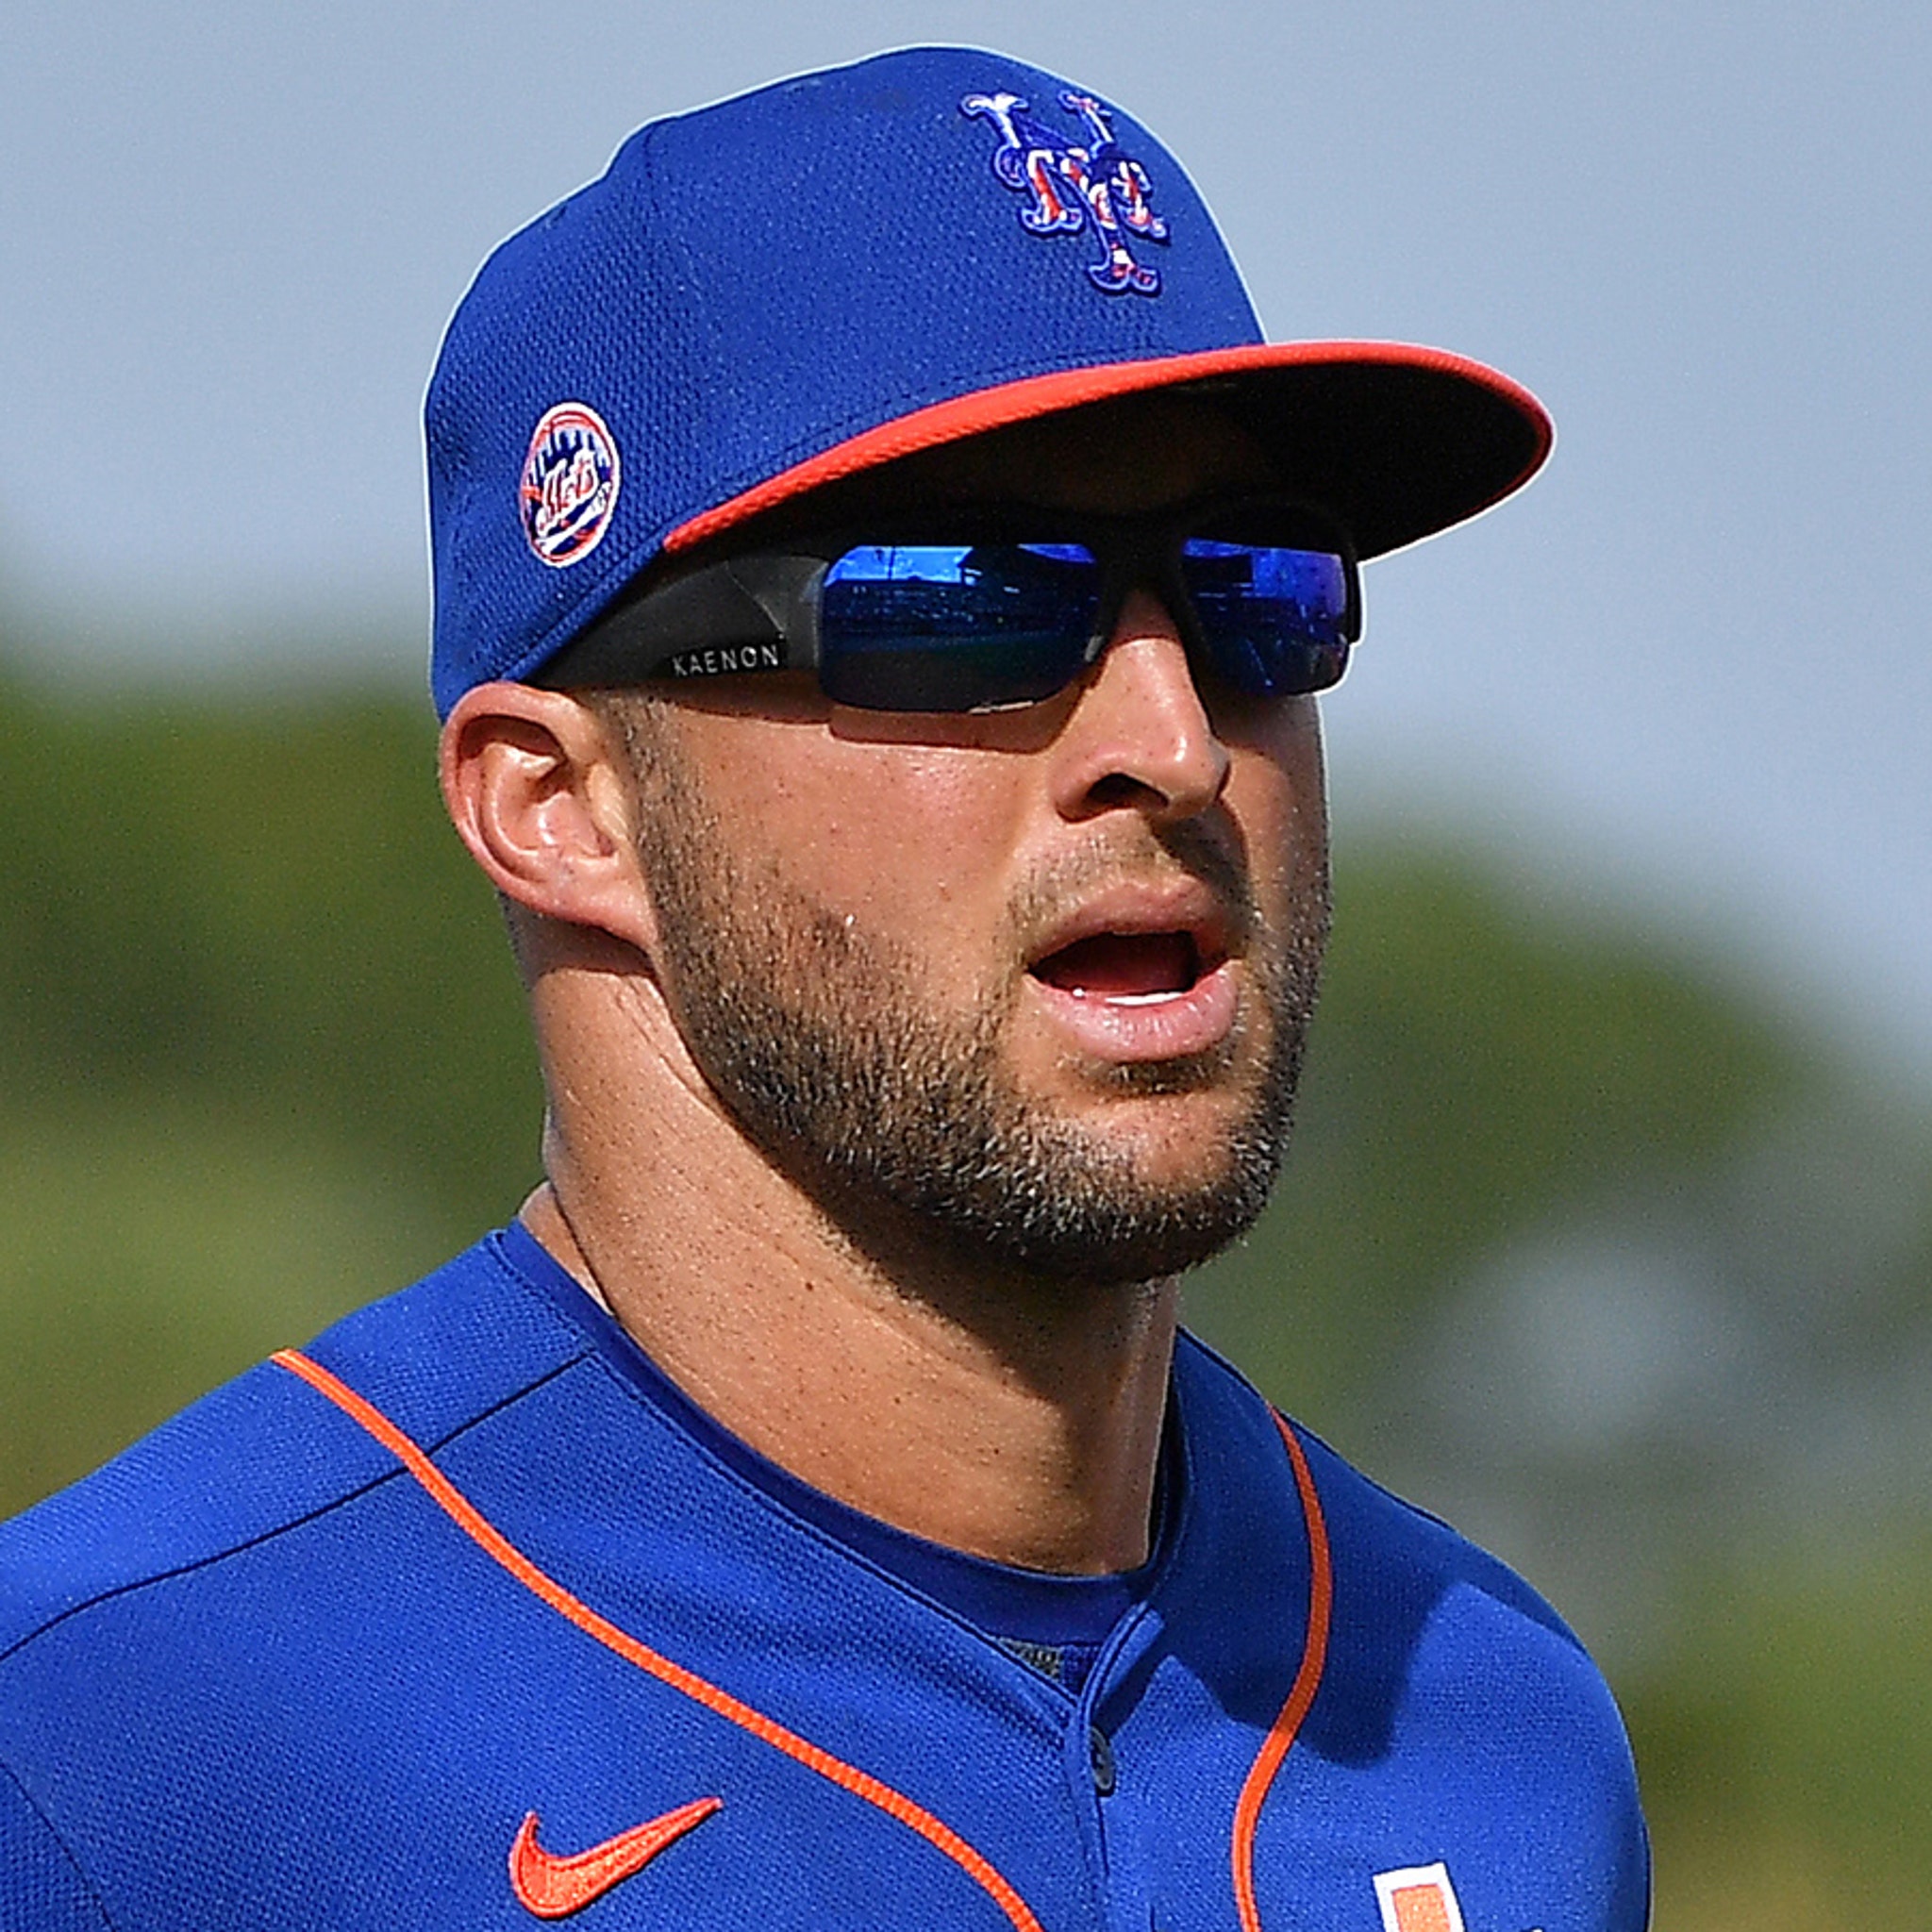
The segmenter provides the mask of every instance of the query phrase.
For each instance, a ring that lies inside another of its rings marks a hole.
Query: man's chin
[[[1119,1287],[1180,1275],[1203,1264],[1245,1233],[1260,1215],[1273,1182],[1273,1171],[1251,1183],[1212,1190],[1146,1190],[1136,1195],[1062,1201],[1059,1214],[1004,1218],[996,1227],[982,1228],[978,1255],[1041,1280],[1092,1287]]]
[[[1236,1185],[1251,1141],[1261,1132],[1254,1101],[1236,1108],[1224,1093],[1182,1091],[1178,1092],[1136,1092],[1109,1103],[1100,1116],[1066,1122],[1066,1144],[1087,1150],[1087,1168],[1119,1177],[1115,1185],[1155,1200],[1209,1199]]]
[[[1047,1280],[1099,1287],[1172,1276],[1200,1264],[1250,1228],[1266,1205],[1286,1145],[1296,1055],[1278,1052],[1300,1034],[1269,1028],[1270,1056],[1249,1031],[1208,1053],[1164,1060],[1030,1064],[995,1025],[950,1038],[891,1000],[837,1020],[803,1002],[789,1011],[704,1013],[702,1065],[749,1137],[796,1177],[862,1247],[910,1242],[950,1252],[959,1262]]]
[[[919,1166],[889,1157],[870,1161],[851,1178],[871,1183],[962,1259],[990,1262],[1038,1277],[1093,1285],[1137,1282],[1180,1274],[1204,1262],[1251,1227],[1264,1208],[1278,1171],[1288,1128],[1283,1112],[1263,1101],[1229,1119],[1227,1108],[1197,1108],[1143,1097],[1117,1103],[1104,1125],[1012,1108],[975,1147],[971,1159]]]

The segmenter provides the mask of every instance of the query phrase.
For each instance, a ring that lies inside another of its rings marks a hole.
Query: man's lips
[[[1191,882],[1167,891],[1122,891],[1089,901],[1054,929],[1033,958],[1028,974],[1049,1015],[1079,1050],[1116,1061],[1156,1060],[1196,1055],[1219,1043],[1234,1024],[1239,995],[1227,948],[1226,924],[1218,901],[1207,889]]]

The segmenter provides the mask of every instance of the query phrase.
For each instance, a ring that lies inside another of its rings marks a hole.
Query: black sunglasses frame
[[[1104,651],[1127,596],[1138,587],[1154,591],[1172,615],[1195,671],[1217,668],[1218,653],[1197,612],[1183,574],[1183,545],[1196,539],[1337,556],[1344,567],[1347,593],[1336,675],[1302,696],[1338,682],[1363,623],[1359,568],[1354,546],[1333,520],[1293,499],[1248,494],[1141,517],[1084,515],[1005,506],[941,510],[827,535],[799,536],[645,585],[594,623],[527,680],[556,690],[625,686],[775,671],[820,669],[820,600],[830,567],[843,555],[864,545],[936,546],[985,542],[1078,544],[1092,552],[1101,573],[1092,630],[1080,658],[1052,689],[995,703],[929,707],[858,704],[863,708],[953,711],[1015,708],[1041,701],[1074,681]]]

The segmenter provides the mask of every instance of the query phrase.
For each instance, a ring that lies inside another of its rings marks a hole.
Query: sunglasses
[[[652,588],[598,622],[536,675],[553,689],[810,668],[834,702],[873,710],[966,713],[1033,705],[1064,690],[1102,655],[1131,590],[1151,589],[1172,613],[1195,671],[1250,696],[1271,698],[1318,693],[1339,681],[1362,625],[1357,562],[1344,534],[1301,505],[1253,498],[1148,519],[1070,517],[1048,511],[953,512],[894,534],[874,528],[859,541],[807,539],[733,558]]]

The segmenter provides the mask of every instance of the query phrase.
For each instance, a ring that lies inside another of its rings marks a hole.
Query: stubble
[[[1151,1177],[1127,1137],[1107,1132],[1104,1107],[1080,1120],[1021,1090],[1006,1064],[1005,1042],[1022,986],[1018,971],[964,1016],[939,1011],[923,991],[918,962],[887,939],[811,899],[773,867],[757,871],[735,852],[649,699],[611,708],[631,753],[641,800],[639,843],[660,919],[662,980],[692,1059],[746,1140],[802,1187],[858,1246],[884,1224],[915,1227],[963,1261],[1043,1279],[1095,1287],[1151,1281],[1192,1268],[1244,1232],[1262,1212],[1284,1157],[1328,922],[1325,870],[1303,888],[1282,932],[1260,917],[1245,869],[1197,823],[1155,828],[1135,814],[1026,886],[1008,914],[1011,936],[1041,930],[1085,888],[1136,873],[1190,874],[1216,891],[1254,991],[1233,1032],[1210,1052],[1175,1060],[1085,1070],[1085,1079],[1124,1101],[1226,1089],[1234,1105],[1219,1148],[1186,1180]]]

